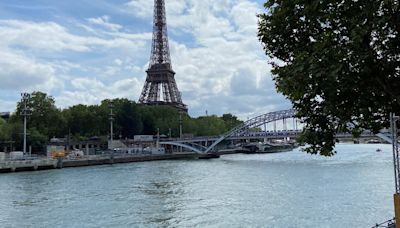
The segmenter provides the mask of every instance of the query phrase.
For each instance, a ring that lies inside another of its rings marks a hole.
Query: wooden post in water
[[[400,170],[399,151],[399,147],[397,137],[398,139],[398,134],[397,123],[399,119],[399,117],[394,115],[392,112],[390,115],[391,130],[391,134],[392,138],[391,139],[392,143],[393,155],[394,175],[395,179],[395,185],[394,204],[395,218],[396,224],[400,224]]]
[[[394,204],[395,218],[396,224],[400,224],[400,219],[399,221],[400,215],[400,195],[399,193],[395,193],[394,196]]]
[[[62,169],[63,167],[63,158],[62,157],[58,157],[57,160],[57,167],[58,169]]]

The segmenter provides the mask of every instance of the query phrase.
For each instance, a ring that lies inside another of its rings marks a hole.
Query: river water
[[[43,171],[7,174],[0,174],[0,227],[286,227],[371,227],[377,222],[382,222],[393,217],[392,195],[394,190],[392,155],[390,145],[353,145],[339,144],[337,148],[338,154],[332,158],[308,155],[298,150],[283,153],[258,155],[226,155],[214,160],[194,160],[164,161]],[[383,152],[376,152],[376,148],[381,148]]]

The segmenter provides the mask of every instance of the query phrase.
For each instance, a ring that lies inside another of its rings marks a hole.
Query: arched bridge
[[[269,123],[275,122],[279,120],[283,120],[293,118],[297,117],[296,116],[295,110],[291,109],[290,110],[286,110],[267,113],[250,119],[246,121],[242,124],[237,126],[224,134],[218,137],[210,146],[206,147],[201,146],[193,144],[194,143],[189,144],[185,142],[177,141],[166,141],[160,142],[160,145],[171,145],[188,149],[198,153],[208,153],[212,151],[216,146],[224,140],[230,137],[237,136],[241,136],[250,131],[248,130],[254,129]]]

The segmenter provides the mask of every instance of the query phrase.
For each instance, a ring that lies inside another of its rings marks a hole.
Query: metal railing
[[[391,219],[380,224],[377,224],[371,228],[396,228],[395,219],[394,217],[393,219]]]
[[[17,161],[26,161],[35,160],[48,159],[48,158],[44,156],[34,155],[35,154],[29,155],[24,155],[13,157],[8,154],[6,154],[4,158],[3,156],[0,160],[0,162]]]

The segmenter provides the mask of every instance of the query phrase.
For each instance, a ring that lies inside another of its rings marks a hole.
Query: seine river
[[[215,160],[190,160],[151,162],[45,171],[7,174],[0,175],[0,227],[285,227],[370,227],[393,217],[392,195],[394,190],[391,145],[350,145],[342,144],[337,147],[338,154],[332,158],[307,155],[297,150],[285,153],[258,155],[227,155]],[[378,147],[383,152],[375,152]]]

